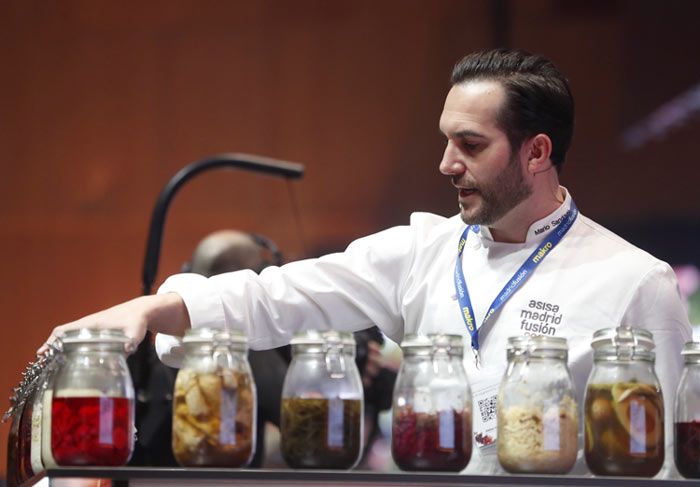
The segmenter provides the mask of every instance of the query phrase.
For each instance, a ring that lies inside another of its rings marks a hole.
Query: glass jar
[[[35,419],[32,424],[32,439],[38,438],[40,446],[39,451],[32,449],[32,465],[41,465],[44,469],[55,468],[58,466],[51,450],[51,404],[53,401],[53,390],[56,377],[56,373],[64,362],[63,347],[62,343],[57,339],[50,350],[47,364],[39,379],[36,396],[34,400],[34,413],[38,416],[38,420]]]
[[[30,363],[22,373],[22,379],[17,387],[13,388],[13,394],[10,398],[10,409],[3,415],[2,422],[12,419],[8,435],[7,454],[7,479],[8,485],[20,485],[26,482],[42,470],[33,468],[31,453],[33,445],[32,431],[33,403],[40,375],[47,360],[45,356],[39,356],[37,361]]]
[[[25,401],[16,392],[12,402],[10,417],[12,419],[8,434],[6,473],[8,485],[19,485],[27,480],[22,478],[21,473],[19,453],[20,449],[19,428]]]
[[[392,456],[399,469],[413,471],[459,471],[466,467],[471,457],[472,439],[472,406],[471,393],[463,363],[463,338],[459,335],[432,334],[427,336],[407,335],[402,343],[403,359],[394,389],[392,420]]]
[[[573,381],[567,365],[568,349],[566,339],[546,336],[524,336],[509,338],[507,348],[508,365],[500,386],[497,401],[498,438],[497,445],[498,458],[502,468],[511,473],[532,473],[563,474],[570,471],[576,460],[578,448],[578,411]]]
[[[84,329],[67,331],[62,338],[65,360],[60,365],[56,373],[51,401],[51,453],[59,466],[121,466],[128,462],[134,447],[134,388],[126,362],[125,347],[129,340],[120,330]]]
[[[587,382],[584,405],[585,460],[591,472],[598,475],[653,477],[661,469],[664,459],[664,406],[661,388],[654,370],[653,335],[645,330],[628,327],[619,327],[599,330],[594,333],[591,345],[594,350],[594,365]]]
[[[18,450],[17,457],[19,462],[20,478],[26,481],[42,471],[41,467],[35,470],[32,460],[31,454],[33,445],[32,430],[32,424],[34,403],[34,399],[36,395],[39,375],[36,375],[31,381],[27,389],[19,423],[18,434]]]
[[[341,333],[308,331],[295,335],[292,341],[292,361],[285,377],[282,395],[281,422],[281,452],[286,463],[292,468],[351,469],[357,464],[361,456],[363,445],[363,415],[364,405],[363,390],[359,372],[354,360],[347,351],[349,343]]]
[[[31,450],[31,464],[34,471],[39,472],[48,468],[55,468],[57,465],[51,451],[51,405],[55,375],[61,363],[63,356],[61,352],[62,346],[60,340],[56,340],[51,346],[45,357],[46,363],[37,382],[36,393],[34,397],[32,413],[32,426],[31,435],[32,439]]]
[[[686,478],[700,478],[700,342],[690,342],[685,344],[682,353],[684,360],[684,369],[680,379],[675,400],[675,408],[674,429],[675,433],[674,442],[675,463],[679,472]]]
[[[251,460],[255,452],[257,405],[255,384],[247,356],[247,339],[242,332],[217,330],[208,328],[188,329],[183,339],[185,358],[176,378],[173,405],[173,424],[172,443],[173,453],[180,466],[245,467]]]

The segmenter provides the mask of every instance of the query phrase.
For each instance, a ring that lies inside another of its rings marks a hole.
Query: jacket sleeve
[[[307,329],[334,329],[353,332],[376,325],[389,337],[401,335],[403,325],[400,306],[401,290],[410,271],[415,245],[415,235],[410,225],[389,229],[355,241],[344,252],[290,263],[280,267],[268,267],[258,275],[248,270],[222,274],[208,278],[192,274],[178,274],[167,279],[157,292],[175,292],[183,298],[193,327],[208,327],[240,329],[247,333],[251,349],[268,349],[288,343],[295,332]],[[155,343],[160,358],[169,365],[177,365],[182,355],[178,338],[159,334]]]

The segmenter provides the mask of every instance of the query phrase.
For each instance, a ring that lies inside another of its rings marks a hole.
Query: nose
[[[465,171],[466,167],[461,157],[461,153],[452,141],[448,141],[441,161],[439,165],[440,172],[444,175],[450,176],[459,175]]]

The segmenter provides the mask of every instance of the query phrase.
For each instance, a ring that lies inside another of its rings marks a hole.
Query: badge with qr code
[[[497,412],[496,405],[498,392],[503,373],[500,369],[498,372],[487,372],[483,370],[471,377],[470,376],[473,400],[473,432],[476,445],[482,448],[489,448],[495,446],[495,442],[497,438]]]

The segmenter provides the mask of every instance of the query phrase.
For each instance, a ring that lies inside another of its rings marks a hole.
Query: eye
[[[470,143],[465,141],[462,145],[468,151],[473,152],[477,150],[479,146],[479,144],[474,143]]]

